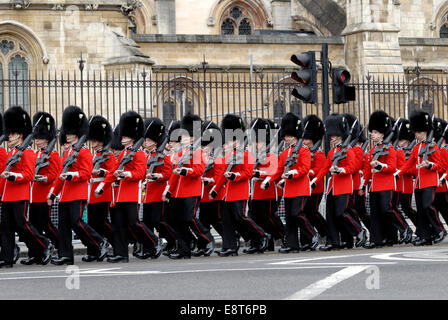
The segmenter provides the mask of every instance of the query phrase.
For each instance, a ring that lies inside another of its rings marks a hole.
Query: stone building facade
[[[311,50],[320,51],[323,43],[329,43],[329,54],[332,65],[347,67],[355,79],[388,75],[409,81],[415,73],[445,75],[448,63],[448,0],[0,0],[0,79],[30,80],[43,74],[75,78],[80,65],[80,59],[84,61],[84,74],[102,74],[105,79],[119,71],[148,72],[153,79],[157,73],[195,73],[199,82],[205,79],[201,73],[204,61],[207,63],[207,72],[214,72],[217,80],[220,73],[239,72],[245,80],[251,72],[278,73],[287,74],[296,66],[289,61],[291,54]],[[65,89],[42,89],[42,97],[31,90],[10,85],[0,88],[3,109],[17,101],[40,108],[57,108],[54,95]],[[210,97],[196,93],[193,104],[214,108]],[[265,103],[273,110],[276,99],[267,98]],[[148,96],[151,106],[163,104],[156,101],[154,96]],[[174,116],[181,116],[180,106],[175,106]],[[99,103],[102,98],[93,96],[92,100]],[[442,97],[442,108],[447,100]],[[285,108],[292,109],[290,101]]]

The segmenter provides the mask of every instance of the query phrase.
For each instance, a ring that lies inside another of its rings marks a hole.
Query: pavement
[[[26,266],[19,264],[10,269],[0,269],[0,300],[20,299],[31,300],[158,300],[188,300],[190,305],[200,306],[207,301],[237,302],[242,305],[262,304],[268,300],[430,300],[447,300],[446,277],[448,258],[448,240],[436,245],[420,247],[409,245],[400,245],[369,250],[361,248],[324,252],[320,251],[280,254],[276,251],[250,255],[241,253],[237,256],[223,258],[216,255],[182,260],[172,260],[165,256],[156,259],[140,260],[131,256],[129,263],[82,262],[80,256],[75,256],[75,266],[38,265]],[[179,318],[184,310],[173,303],[166,311],[170,318]],[[224,306],[214,311],[224,312]]]

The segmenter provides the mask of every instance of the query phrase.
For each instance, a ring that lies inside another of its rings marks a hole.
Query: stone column
[[[351,73],[360,78],[364,78],[369,72],[371,75],[380,74],[403,74],[403,68],[398,37],[400,29],[398,24],[400,12],[400,4],[398,0],[347,0],[346,4],[347,20],[347,25],[342,33],[346,38],[346,45],[345,49],[346,61]]]
[[[176,19],[175,0],[156,0],[157,10],[157,18],[158,30],[160,34],[176,34]]]
[[[278,30],[292,30],[291,19],[291,0],[272,0],[271,3],[272,13],[272,17],[273,29]]]

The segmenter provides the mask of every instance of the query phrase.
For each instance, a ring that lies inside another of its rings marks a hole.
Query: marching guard
[[[50,241],[39,232],[30,222],[27,218],[27,214],[31,197],[31,184],[34,178],[35,166],[35,156],[33,151],[30,147],[32,136],[32,130],[31,119],[27,112],[20,107],[15,106],[8,109],[5,113],[3,119],[4,134],[8,137],[7,143],[10,150],[7,155],[8,159],[5,169],[1,174],[1,179],[0,188],[2,204],[0,228],[1,236],[0,267],[13,267],[14,262],[15,236],[16,231],[26,244],[29,250],[33,250],[40,258],[40,264],[47,264],[50,260],[53,247]]]

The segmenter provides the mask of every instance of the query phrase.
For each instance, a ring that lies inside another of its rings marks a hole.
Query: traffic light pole
[[[322,103],[323,111],[323,121],[325,122],[326,118],[328,117],[330,113],[329,92],[329,71],[328,48],[328,43],[324,43],[322,46],[321,58],[322,70],[322,95],[323,99]],[[328,139],[325,139],[325,154],[328,154],[330,147]]]

